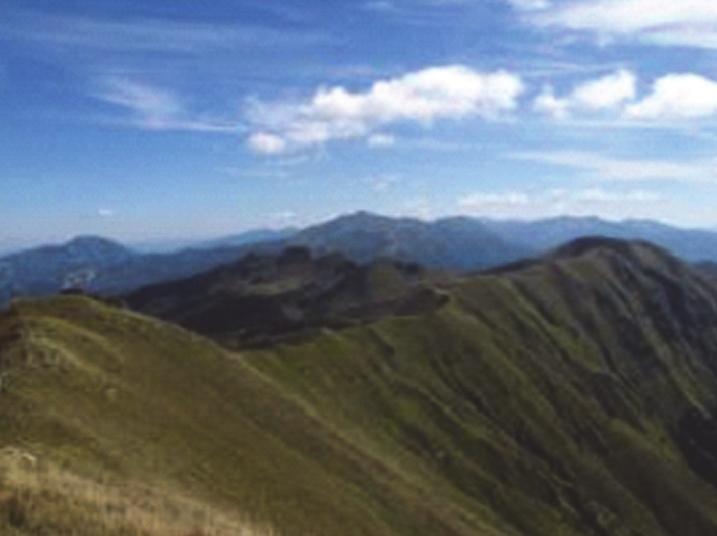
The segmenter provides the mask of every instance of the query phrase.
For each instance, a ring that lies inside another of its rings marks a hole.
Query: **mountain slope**
[[[350,327],[320,330],[307,339],[234,354],[184,330],[82,298],[63,298],[40,302],[21,302],[0,318],[0,364],[2,375],[0,446],[11,447],[84,478],[169,489],[178,502],[188,497],[251,529],[268,527],[282,534],[476,534],[518,536],[711,536],[717,532],[717,287],[698,272],[651,244],[587,237],[553,251],[541,259],[439,283],[449,301],[428,310],[388,315]],[[57,521],[34,513],[19,494],[3,520],[23,534],[38,534],[26,527],[51,525]]]
[[[282,338],[304,336],[324,327],[339,327],[368,322],[392,314],[427,311],[439,306],[445,299],[427,284],[438,277],[413,264],[382,260],[360,266],[338,254],[316,257],[309,249],[294,246],[277,255],[250,255],[238,262],[189,279],[143,288],[125,298],[130,307],[135,310],[171,321],[232,346],[265,345]]]
[[[250,356],[252,363],[280,382],[362,446],[399,465],[441,476],[434,489],[458,492],[462,500],[488,507],[521,534],[638,535],[709,535],[717,532],[717,464],[715,458],[717,383],[717,290],[693,271],[654,246],[590,239],[559,249],[546,260],[496,274],[468,278],[452,286],[453,303],[424,317],[385,319],[373,325],[324,336],[304,346],[286,346]]]
[[[187,520],[179,536],[194,534],[222,535],[255,534],[393,534],[500,535],[489,513],[477,516],[443,498],[431,496],[420,479],[387,466],[369,452],[361,451],[278,389],[272,380],[248,365],[240,354],[230,354],[189,332],[80,297],[66,297],[40,302],[20,302],[0,317],[0,368],[2,372],[0,415],[0,531],[4,534],[70,536],[139,535],[166,536],[164,519],[136,530],[129,518],[110,519],[115,509],[137,502],[148,518],[165,516],[174,523]],[[73,485],[64,491],[60,483],[82,483],[82,487],[100,491],[99,512],[81,499]],[[188,503],[195,506],[197,516],[175,513]],[[24,477],[17,480],[12,475],[22,461],[27,460]]]

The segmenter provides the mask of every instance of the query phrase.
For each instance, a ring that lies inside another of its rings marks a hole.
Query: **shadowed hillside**
[[[569,243],[540,260],[440,283],[444,301],[431,308],[383,314],[354,325],[326,327],[303,339],[233,353],[179,328],[79,297],[19,303],[0,319],[1,417],[0,445],[29,455],[30,473],[57,467],[68,477],[110,484],[111,494],[145,485],[149,496],[169,488],[171,501],[192,501],[224,520],[255,530],[289,534],[612,536],[710,536],[717,533],[717,360],[717,288],[698,272],[650,244],[591,238]],[[44,509],[33,510],[16,483],[4,476],[4,522],[19,534],[42,534],[58,522]],[[201,279],[203,292],[236,280],[236,266]],[[296,288],[305,288],[307,271],[301,269]],[[77,508],[77,518],[93,519],[84,508]],[[181,310],[180,293],[171,307]]]
[[[307,336],[323,328],[338,328],[368,322],[391,315],[417,314],[440,306],[446,298],[428,285],[440,276],[428,272],[416,265],[382,259],[367,265],[359,265],[338,254],[315,256],[308,248],[292,247],[277,255],[251,255],[234,264],[185,280],[144,288],[128,296],[126,301],[133,309],[177,323],[192,330],[211,336],[224,344],[233,346],[266,345],[283,338]]]

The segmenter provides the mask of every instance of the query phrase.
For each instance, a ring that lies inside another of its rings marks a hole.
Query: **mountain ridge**
[[[530,222],[490,220],[466,217],[454,217],[427,222],[412,218],[393,218],[365,212],[358,212],[297,231],[289,230],[279,231],[270,241],[242,243],[244,239],[260,238],[266,234],[244,236],[237,245],[232,237],[171,253],[109,255],[104,260],[91,255],[82,262],[67,263],[73,246],[42,248],[0,258],[0,304],[17,295],[49,295],[67,286],[80,286],[89,291],[107,294],[125,293],[152,284],[185,278],[237,260],[250,253],[276,253],[288,246],[306,246],[320,254],[339,252],[357,263],[368,263],[383,256],[436,269],[471,271],[491,268],[539,255],[580,236],[597,235],[622,239],[641,239],[650,241],[668,249],[689,262],[717,261],[717,233],[676,228],[655,222],[641,221],[611,222],[594,217],[584,218],[562,217]],[[29,269],[24,269],[23,258],[37,258],[38,251],[43,261],[31,261]],[[56,252],[57,258],[44,259],[49,252]]]
[[[0,365],[4,377],[0,413],[9,426],[0,432],[0,439],[49,462],[61,456],[123,479],[139,474],[167,479],[175,490],[195,494],[218,509],[230,496],[235,507],[282,534],[428,534],[538,536],[711,536],[717,529],[717,460],[713,456],[717,426],[717,287],[692,267],[649,243],[587,238],[573,242],[523,268],[509,271],[452,276],[437,284],[447,298],[437,307],[404,315],[388,314],[355,325],[327,326],[308,337],[255,348],[241,345],[229,350],[180,328],[79,296],[15,302],[11,313],[0,317]],[[22,338],[3,338],[7,325],[20,321]],[[308,252],[293,251],[290,265]],[[132,441],[141,441],[141,452],[131,448]],[[43,518],[25,514],[41,527]]]

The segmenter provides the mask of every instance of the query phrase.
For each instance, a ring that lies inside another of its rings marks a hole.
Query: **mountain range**
[[[337,254],[325,255],[294,247],[280,254],[263,253],[184,281],[146,288],[127,298],[127,305],[84,296],[16,300],[0,317],[0,466],[0,529],[4,535],[104,536],[130,534],[294,535],[709,536],[717,533],[717,286],[703,271],[646,242],[591,237],[570,242],[533,259],[469,274],[437,273],[395,260],[359,264]],[[264,318],[271,331],[253,330],[245,303],[263,296],[271,301]]]
[[[198,242],[178,251],[161,253],[142,253],[99,237],[82,237],[62,245],[36,248],[0,258],[0,303],[5,303],[13,296],[38,296],[51,294],[70,287],[80,287],[103,294],[121,294],[152,284],[185,278],[237,260],[250,253],[275,253],[288,246],[304,246],[319,254],[340,253],[353,262],[366,263],[381,258],[419,264],[427,268],[460,271],[480,270],[538,255],[567,241],[584,236],[600,236],[651,241],[689,262],[717,261],[717,233],[711,231],[682,229],[651,221],[610,222],[596,218],[563,217],[531,222],[504,221],[459,217],[428,222],[409,218],[392,218],[360,212],[301,230],[256,231],[209,241]]]

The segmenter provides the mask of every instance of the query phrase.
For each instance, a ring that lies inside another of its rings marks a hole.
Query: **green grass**
[[[425,529],[436,534],[498,534],[464,512],[388,468],[381,460],[361,451],[290,398],[237,355],[230,355],[210,342],[177,328],[81,298],[63,298],[44,302],[22,302],[2,322],[6,329],[18,331],[18,339],[6,345],[2,362],[7,364],[3,391],[0,395],[0,446],[16,447],[67,471],[102,480],[109,474],[121,482],[141,482],[148,486],[162,486],[261,526],[268,526],[283,534],[416,534]]]
[[[20,527],[0,498],[0,529],[14,535],[46,534],[58,525],[58,503],[72,534],[135,534],[125,518],[92,533],[106,505],[126,504],[134,519],[146,519],[147,509],[126,499],[135,492],[151,499],[166,495],[170,506],[151,508],[159,522],[184,524],[175,504],[193,504],[207,517],[265,535],[710,536],[717,533],[717,478],[710,477],[710,431],[717,431],[710,417],[717,405],[717,291],[685,269],[643,247],[626,252],[603,249],[502,275],[476,276],[441,284],[451,300],[437,311],[416,316],[394,317],[339,331],[325,331],[308,341],[234,353],[187,331],[81,297],[22,302],[0,319],[0,449],[9,447],[36,457],[41,468],[28,470],[35,487],[22,486],[28,479],[0,476],[4,492],[23,499]],[[109,499],[103,502],[80,500],[56,482],[80,481]],[[204,529],[207,534],[236,534],[215,524]]]

